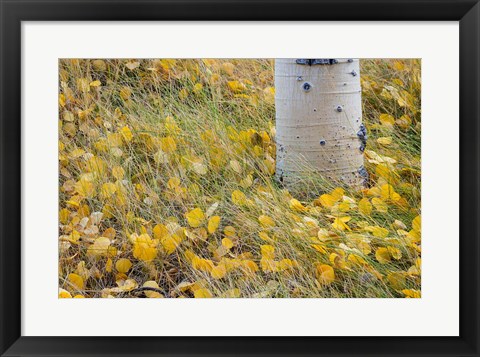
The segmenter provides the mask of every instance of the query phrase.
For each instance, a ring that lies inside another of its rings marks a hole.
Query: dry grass
[[[370,133],[365,159],[370,176],[370,189],[354,191],[314,174],[308,178],[308,189],[300,193],[289,192],[274,181],[275,153],[273,60],[61,60],[59,107],[60,126],[59,149],[60,220],[59,225],[59,284],[62,297],[420,297],[421,244],[420,239],[420,114],[420,60],[363,60],[361,64],[365,123]]]

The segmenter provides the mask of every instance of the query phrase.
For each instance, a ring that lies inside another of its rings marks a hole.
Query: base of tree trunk
[[[312,172],[326,180],[345,186],[363,188],[368,180],[364,166],[363,152],[366,145],[366,130],[362,123],[360,72],[358,59],[277,59],[275,63],[276,113],[276,140],[277,144],[276,167],[276,176],[278,181],[289,188],[298,185],[307,180],[307,173]]]

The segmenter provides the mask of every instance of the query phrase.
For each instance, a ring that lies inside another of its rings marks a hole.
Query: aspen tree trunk
[[[287,185],[294,185],[308,172],[317,171],[327,180],[338,180],[350,186],[358,188],[366,184],[368,176],[363,166],[363,154],[367,137],[365,128],[362,123],[361,93],[359,63],[359,59],[277,59],[275,63],[276,117],[276,140],[277,144],[276,171],[277,179]]]

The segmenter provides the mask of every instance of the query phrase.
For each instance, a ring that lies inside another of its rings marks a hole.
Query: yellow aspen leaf
[[[412,222],[412,227],[415,232],[420,234],[421,232],[421,216],[419,215],[415,217]]]
[[[162,150],[158,150],[154,155],[153,157],[154,161],[158,164],[167,164],[169,161],[168,155],[164,152]]]
[[[392,127],[395,123],[395,120],[393,116],[388,114],[381,114],[379,118],[380,121],[382,125],[384,125],[388,127]]]
[[[66,102],[66,98],[64,94],[59,94],[59,99],[58,101],[60,106],[63,107],[65,106]]]
[[[75,295],[73,298],[78,299],[81,298],[79,299],[84,298],[85,298],[83,295],[79,294]]]
[[[196,83],[193,88],[192,91],[193,93],[197,94],[201,93],[201,92],[203,88],[203,84],[201,83]]]
[[[269,235],[265,232],[259,232],[259,234],[258,234],[261,239],[265,241],[269,241],[269,242],[273,240],[268,236]]]
[[[94,197],[95,193],[95,187],[93,183],[89,180],[85,178],[81,178],[75,185],[75,191],[81,196],[86,198],[90,198]]]
[[[74,273],[70,273],[68,276],[68,281],[78,290],[83,290],[84,286],[84,282],[83,278],[79,275]]]
[[[105,266],[105,271],[109,273],[113,272],[112,271],[113,262],[111,258],[108,258],[106,263]]]
[[[91,82],[88,84],[92,87],[96,87],[101,86],[101,82],[98,80],[96,80]]]
[[[75,118],[73,113],[69,111],[65,111],[64,113],[63,111],[63,120],[67,122],[72,122],[76,119]],[[80,155],[84,153],[82,153],[79,155],[78,156],[74,154],[74,151],[72,151],[71,156],[76,157],[82,156]],[[80,150],[82,149],[77,149]]]
[[[354,254],[349,254],[348,258],[346,259],[350,262],[354,264],[361,265],[368,265],[368,264],[363,258],[358,255]]]
[[[120,91],[119,93],[121,98],[125,101],[129,99],[131,95],[132,92],[130,88],[128,87],[123,87]]]
[[[389,252],[387,248],[381,247],[380,249],[379,247],[375,253],[375,256],[378,262],[379,262],[382,264],[386,264],[390,262],[391,262],[391,257]]]
[[[382,164],[378,164],[375,170],[375,171],[378,176],[384,178],[387,182],[396,183],[398,180],[398,174],[393,171],[389,166]]]
[[[195,290],[194,295],[195,298],[212,298],[213,296],[209,289],[203,288]]]
[[[329,285],[335,281],[335,274],[334,270],[331,266],[324,264],[318,264],[316,268],[317,272],[317,280],[323,285]]]
[[[417,290],[411,289],[405,289],[401,291],[405,296],[407,298],[421,298],[421,292]]]
[[[68,209],[64,208],[62,209],[61,209],[59,213],[59,217],[60,223],[65,224],[67,224],[69,220],[70,215],[70,211]]]
[[[88,82],[87,78],[77,78],[76,81],[76,85],[78,90],[85,93],[90,91],[89,80]]]
[[[104,183],[102,186],[101,191],[102,198],[107,199],[111,197],[117,190],[117,185],[113,183],[109,182],[108,183]]]
[[[211,77],[210,78],[210,83],[213,84],[217,83],[219,81],[220,77],[220,75],[216,73],[214,75],[213,73]]]
[[[393,187],[389,184],[384,184],[386,185],[382,185],[380,189],[381,191],[381,198],[384,200],[399,201],[401,197],[398,193],[396,193]]]
[[[122,133],[122,129],[117,133],[111,133],[107,134],[107,141],[106,141],[110,147],[119,147],[123,145],[125,139],[123,137]],[[125,130],[126,135],[128,136],[128,132],[129,131]],[[129,130],[127,126],[126,128]]]
[[[208,171],[207,166],[202,163],[198,162],[194,162],[192,165],[192,167],[193,171],[200,175],[205,175]]]
[[[407,228],[407,227],[402,221],[395,219],[393,225],[394,227],[399,229],[402,230],[406,230]]]
[[[236,232],[235,228],[231,226],[226,226],[224,229],[224,234],[229,237],[235,236]]]
[[[157,291],[145,290],[144,293],[147,298],[162,298],[164,297],[161,293]],[[145,288],[150,288],[159,289],[159,285],[154,281],[147,281],[141,286]]]
[[[265,159],[263,161],[264,166],[262,167],[262,171],[270,175],[273,175],[275,172],[275,161],[271,156],[267,154]]]
[[[377,142],[382,145],[387,146],[391,144],[393,140],[392,137],[379,137],[378,139],[377,137]]]
[[[347,222],[352,218],[348,216],[344,217],[339,217],[335,218],[334,222],[332,223],[332,227],[335,229],[343,231],[346,230],[351,230],[350,227],[345,223]]]
[[[261,248],[261,253],[263,258],[268,259],[274,259],[275,257],[275,248],[271,245],[262,245]]]
[[[376,209],[378,211],[384,213],[388,212],[388,207],[386,203],[381,198],[375,197],[373,197],[371,202]]]
[[[63,126],[63,130],[68,136],[73,137],[76,135],[77,131],[77,129],[74,123],[67,123]]]
[[[95,239],[94,243],[89,246],[87,250],[87,255],[90,255],[96,257],[103,256],[107,256],[111,250],[108,248],[110,248],[111,240],[105,237],[100,237],[96,239]]]
[[[81,261],[77,264],[77,268],[74,272],[80,276],[85,280],[87,280],[90,276],[91,275],[89,269],[86,268],[86,264],[85,261]]]
[[[322,254],[327,254],[327,252],[324,245],[320,244],[312,244],[311,246],[317,251]]]
[[[267,258],[263,257],[260,262],[261,267],[264,272],[273,272],[277,271],[277,262],[276,262],[272,259]]]
[[[313,218],[304,216],[303,220],[308,227],[314,228],[318,228],[318,224],[319,224],[318,220],[317,220]]]
[[[168,180],[167,185],[168,188],[173,190],[174,189],[180,186],[181,181],[180,180],[178,177],[173,177]]]
[[[236,81],[231,81],[227,82],[227,84],[230,90],[234,93],[239,93],[243,92],[247,89],[245,85],[244,84],[240,82],[235,80]]]
[[[377,226],[368,226],[364,228],[365,230],[366,231],[371,232],[374,236],[382,238],[388,237],[389,231],[385,228]]]
[[[160,143],[161,149],[163,152],[168,153],[174,152],[177,148],[177,146],[174,138],[170,136],[166,137],[164,137],[160,139]]]
[[[59,292],[58,297],[61,298],[72,298],[72,295],[67,290],[60,288],[59,287]]]
[[[225,298],[239,298],[241,295],[241,290],[237,288],[232,289],[226,291],[226,292],[221,295]]]
[[[216,210],[219,206],[219,202],[216,202],[212,204],[206,211],[206,216],[208,217],[212,216],[212,215]]]
[[[342,199],[343,195],[344,197],[345,192],[343,188],[337,187],[331,192],[331,196],[333,196],[337,201],[341,199]]]
[[[182,238],[178,235],[174,234],[172,235],[167,235],[162,237],[160,241],[167,254],[172,254],[177,248],[180,244],[182,240]]]
[[[87,162],[87,170],[92,173],[102,176],[106,173],[107,166],[104,160],[98,157],[91,157]]]
[[[168,234],[168,230],[166,226],[162,224],[158,224],[154,227],[153,228],[153,236],[155,239],[159,239],[159,240],[166,236]]]
[[[110,239],[114,239],[117,234],[117,231],[116,233],[115,228],[110,227],[106,229],[105,229],[104,233],[103,231],[102,237],[106,237]],[[104,215],[105,217],[105,212]]]
[[[144,261],[150,261],[154,259],[157,255],[158,251],[157,249],[158,241],[152,240],[148,234],[143,234],[134,238],[133,256],[137,259]]]
[[[420,276],[420,272],[418,268],[414,265],[413,265],[408,269],[407,274],[411,276]]]
[[[356,245],[357,247],[362,253],[367,255],[371,253],[371,247],[369,243],[364,241],[359,241]]]
[[[402,255],[401,251],[398,248],[389,246],[387,248],[390,254],[393,258],[397,260],[401,259]]]
[[[411,243],[417,243],[421,241],[421,236],[420,232],[418,232],[413,229],[407,233],[407,237],[408,239]]]
[[[242,266],[246,274],[255,274],[259,269],[257,265],[254,261],[250,260],[243,260],[242,262]]]
[[[359,201],[358,206],[359,212],[367,216],[370,216],[372,211],[372,205],[368,199],[369,198],[363,198]]]
[[[337,268],[339,268],[343,269],[346,267],[344,257],[336,253],[331,253],[329,256],[329,260],[331,264]]]
[[[224,265],[220,264],[218,266],[214,266],[211,270],[210,273],[213,279],[220,279],[224,277],[227,273],[227,271]]]
[[[103,214],[105,219],[108,219],[113,218],[113,213],[114,211],[111,205],[107,204],[103,206],[102,212]]]
[[[406,70],[405,69],[405,63],[401,61],[397,61],[397,60],[393,62],[393,66],[395,70],[400,71]]]
[[[235,67],[235,65],[229,62],[224,62],[226,63],[222,63],[221,68],[221,70],[225,73],[230,76],[233,76]]]
[[[412,119],[407,115],[402,115],[400,118],[395,121],[395,125],[396,124],[403,129],[408,129],[410,126],[412,122]]]
[[[289,202],[289,205],[290,209],[300,212],[303,212],[307,210],[307,209],[301,202],[296,199],[292,198]]]
[[[110,153],[115,157],[121,157],[123,156],[123,152],[120,148],[116,147],[114,147],[110,149]]]
[[[367,195],[371,197],[374,196],[378,197],[379,196],[381,195],[381,192],[379,187],[373,187],[367,190]]]
[[[136,61],[129,61],[131,62],[127,62],[125,65],[128,69],[132,71],[140,66],[140,62]]]
[[[223,238],[222,241],[222,246],[223,246],[228,249],[231,249],[233,246],[233,241],[228,238]]]
[[[260,223],[262,227],[266,228],[270,227],[274,227],[275,226],[275,222],[274,221],[271,217],[264,215],[260,215],[258,218],[258,220]]]
[[[132,266],[132,264],[130,260],[125,258],[122,258],[117,261],[115,265],[116,269],[119,273],[125,273],[125,274],[129,271]]]
[[[112,292],[118,293],[126,291],[130,291],[134,289],[138,286],[137,282],[133,279],[118,279],[116,282],[118,286],[119,287],[113,288],[109,290]]]
[[[327,194],[322,194],[319,199],[319,201],[323,207],[330,208],[337,202],[337,197],[336,199],[333,195]]]
[[[168,133],[175,134],[179,134],[182,130],[177,124],[173,118],[174,117],[168,116],[165,119],[165,129],[166,129]]]
[[[337,209],[341,212],[346,212],[350,211],[351,208],[354,207],[353,203],[348,201],[343,201],[337,205]]]
[[[197,270],[208,272],[209,272],[213,269],[214,265],[212,261],[207,259],[199,258],[201,257],[194,256],[192,259],[192,267]]]
[[[113,177],[117,179],[117,180],[121,180],[123,179],[125,174],[125,170],[121,167],[120,166],[116,166],[112,168],[112,173]]]
[[[133,135],[129,127],[125,126],[121,129],[120,134],[121,132],[122,136],[126,142],[130,142],[133,138]]]
[[[230,166],[232,169],[234,171],[239,174],[241,174],[242,170],[242,168],[240,164],[237,160],[231,160],[230,162]]]
[[[249,174],[245,178],[240,181],[240,185],[245,189],[249,187],[253,184],[253,176]]]
[[[233,203],[240,206],[243,205],[245,205],[247,203],[247,199],[244,193],[238,190],[234,190],[236,191],[233,191],[231,196],[232,200]]]
[[[208,222],[208,226],[207,228],[209,233],[212,234],[216,231],[219,226],[221,219],[221,217],[219,216],[211,216]]]
[[[179,92],[179,96],[180,100],[184,100],[188,97],[189,93],[187,88],[182,88]]]
[[[196,208],[185,214],[185,216],[187,220],[189,225],[194,228],[199,227],[204,222],[205,218],[205,216],[203,212],[200,208]]]
[[[266,87],[265,89],[264,87],[263,93],[268,104],[269,103],[274,104],[275,98],[275,88],[273,87]]]
[[[286,258],[279,261],[278,261],[277,265],[277,269],[279,272],[283,272],[289,270],[290,270],[297,266],[297,262],[293,260]]]
[[[392,287],[397,290],[401,290],[405,288],[406,282],[405,274],[402,272],[392,272],[387,275],[387,279]]]
[[[183,292],[190,290],[192,290],[194,291],[193,287],[195,286],[195,283],[192,283],[184,281],[185,282],[182,282],[176,286],[175,290]]]

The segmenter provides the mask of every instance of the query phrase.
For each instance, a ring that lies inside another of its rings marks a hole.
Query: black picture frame
[[[477,0],[222,0],[120,0],[116,1],[98,0],[0,0],[1,23],[0,162],[0,255],[1,282],[0,291],[0,351],[2,356],[131,356],[155,355],[170,356],[223,355],[238,356],[260,356],[265,355],[304,356],[479,356],[479,222],[479,118],[480,80],[479,76],[480,56],[480,6]],[[21,21],[89,21],[214,20],[298,20],[321,21],[341,20],[350,21],[460,21],[460,193],[460,337],[21,337],[21,184],[22,180],[21,159]]]

